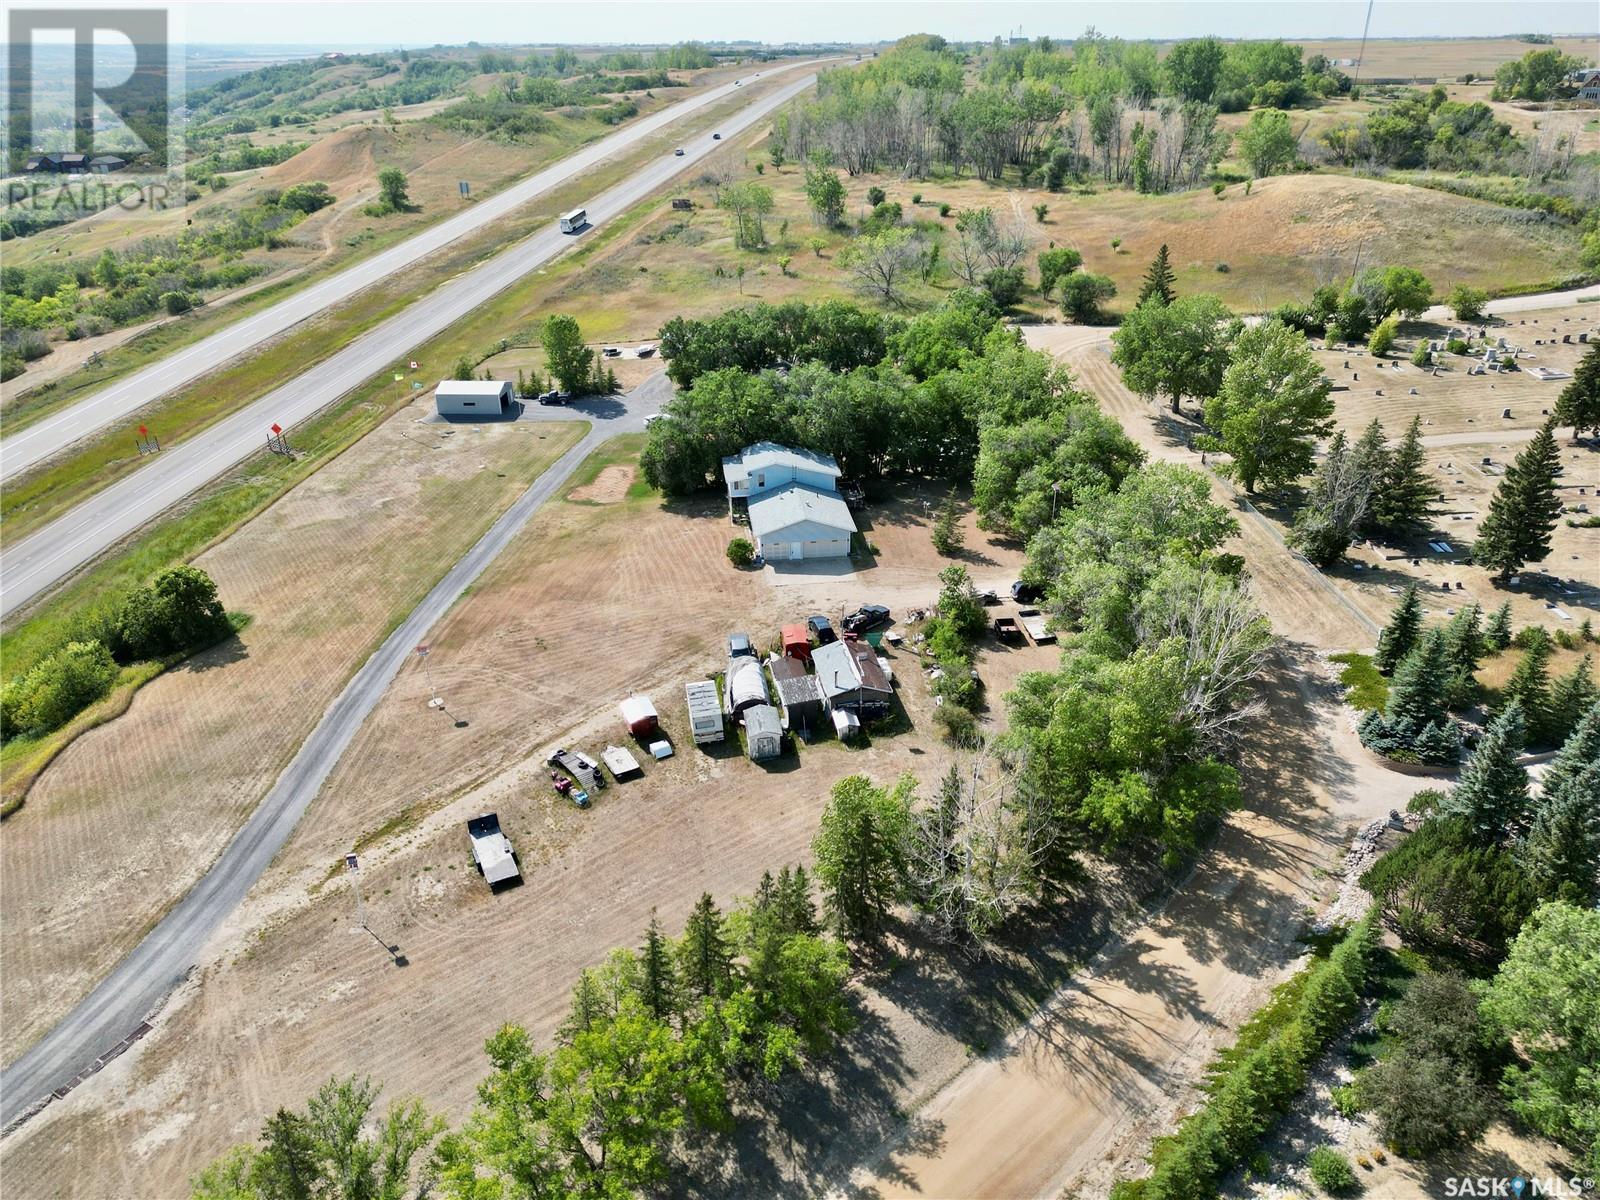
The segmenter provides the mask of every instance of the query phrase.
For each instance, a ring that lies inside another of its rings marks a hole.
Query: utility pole
[[[346,865],[350,876],[355,899],[357,927],[363,930],[368,928],[362,895],[360,887],[358,860],[356,853],[352,849],[345,857]]]

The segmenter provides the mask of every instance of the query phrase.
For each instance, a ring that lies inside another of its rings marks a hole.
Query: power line
[[[1356,64],[1355,75],[1352,85],[1352,90],[1358,87],[1361,69],[1364,64],[1365,51],[1373,8],[1374,0],[1369,0],[1363,30],[1359,54]]]

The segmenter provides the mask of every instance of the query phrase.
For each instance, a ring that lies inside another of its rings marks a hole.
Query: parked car
[[[657,422],[666,418],[666,414],[658,413],[645,415],[644,424],[647,429]]]
[[[656,350],[655,344],[643,344],[638,347],[635,352],[638,358],[645,358],[652,357]]]
[[[543,405],[559,405],[565,403],[562,393],[557,390],[551,390],[540,394],[537,398],[539,403]]]
[[[684,148],[677,148],[674,152],[674,156],[684,156],[685,152]]]
[[[890,608],[880,605],[864,605],[842,619],[841,626],[846,632],[857,633],[889,622],[891,618]]]
[[[748,634],[739,632],[728,635],[728,654],[729,658],[744,656],[757,657],[755,649]]]
[[[1014,601],[1020,604],[1033,604],[1043,600],[1045,589],[1039,584],[1016,581],[1011,588],[1011,595]]]
[[[819,646],[828,644],[837,640],[837,636],[828,617],[821,615],[813,615],[807,619],[808,632],[815,638]]]
[[[603,348],[602,353],[605,358],[617,358],[621,356],[622,352],[620,348],[608,346]]]

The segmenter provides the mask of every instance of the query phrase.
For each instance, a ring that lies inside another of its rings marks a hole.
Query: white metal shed
[[[782,749],[782,734],[778,711],[770,705],[760,704],[746,709],[742,715],[746,732],[747,752],[749,759],[756,761],[777,757]]]
[[[474,380],[445,380],[438,383],[435,394],[437,412],[442,416],[505,416],[514,403],[514,387],[512,381]]]

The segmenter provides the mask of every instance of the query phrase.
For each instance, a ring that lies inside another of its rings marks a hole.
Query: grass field
[[[0,1052],[8,1062],[74,1002],[210,864],[356,667],[507,505],[582,435],[582,423],[442,427],[416,423],[423,404],[402,412],[195,562],[217,580],[223,602],[255,618],[240,636],[147,682],[120,717],[82,732],[36,781],[25,808],[6,821],[0,856],[14,928],[0,947],[0,995],[9,1014]]]

